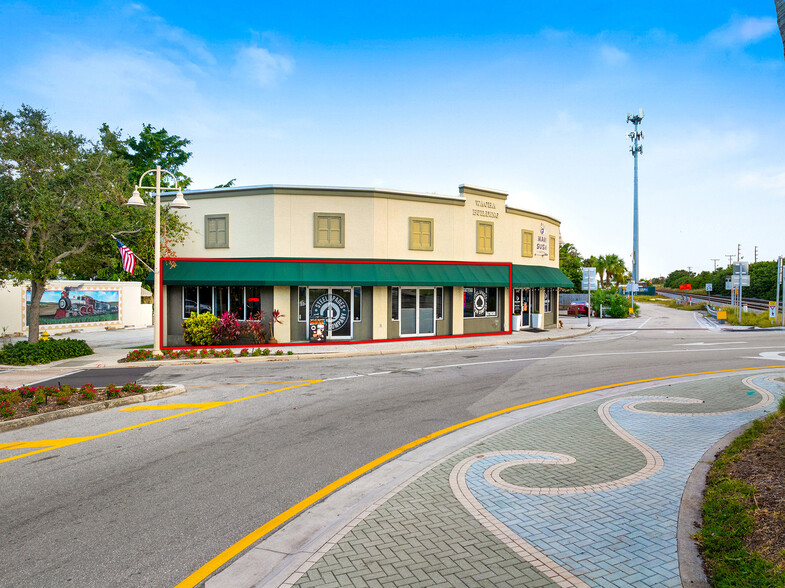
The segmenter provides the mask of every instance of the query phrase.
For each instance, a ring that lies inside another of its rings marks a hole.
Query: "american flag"
[[[135,266],[135,256],[131,249],[122,243],[119,239],[115,238],[121,257],[123,270],[129,273],[133,273]]]

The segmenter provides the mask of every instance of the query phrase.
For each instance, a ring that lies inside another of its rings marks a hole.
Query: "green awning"
[[[426,286],[439,285],[503,287],[509,285],[509,265],[442,263],[389,262],[374,260],[269,260],[261,259],[221,260],[183,260],[176,260],[176,267],[170,268],[165,261],[163,267],[163,282],[168,285],[241,285],[364,286]]]
[[[513,265],[513,287],[551,287],[574,288],[573,282],[558,268],[535,266]]]
[[[207,260],[178,259],[174,268],[163,262],[163,280],[166,285],[267,286],[281,285],[322,286],[466,286],[507,287],[510,281],[508,265],[453,263],[446,262],[424,263],[401,261],[355,260],[298,260],[264,259]],[[572,282],[557,268],[513,265],[513,285],[517,287],[572,287]],[[152,273],[146,280],[152,284]]]

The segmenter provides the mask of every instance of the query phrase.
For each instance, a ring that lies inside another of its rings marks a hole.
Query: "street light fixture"
[[[170,204],[170,208],[190,208],[183,195],[176,177],[174,174],[158,166],[154,169],[144,172],[141,177],[126,205],[131,206],[146,206],[138,190],[155,190],[155,241],[154,252],[155,256],[154,271],[154,318],[153,322],[154,338],[153,355],[158,356],[162,355],[161,347],[162,319],[161,293],[162,289],[161,276],[160,234],[161,196],[161,174],[168,174],[174,180],[177,191],[176,197]],[[155,186],[142,186],[142,180],[150,173],[155,173]]]

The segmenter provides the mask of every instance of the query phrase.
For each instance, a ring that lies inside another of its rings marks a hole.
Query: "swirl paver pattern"
[[[781,378],[770,375],[730,376],[663,385],[641,392],[583,404],[528,420],[491,435],[420,472],[363,512],[290,576],[284,586],[680,586],[676,536],[680,499],[692,468],[715,442],[744,424],[775,409],[782,392]]]

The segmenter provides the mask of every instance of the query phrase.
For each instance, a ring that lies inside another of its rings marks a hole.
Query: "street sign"
[[[713,290],[713,285],[712,283],[709,283],[705,284],[705,291],[708,292],[712,292]]]
[[[733,274],[737,276],[740,272],[743,275],[749,274],[749,262],[742,262],[738,263],[733,263]]]
[[[592,267],[582,268],[582,282],[581,289],[585,291],[596,290],[596,268]]]
[[[736,274],[726,278],[726,289],[730,290],[733,287],[738,288],[740,276]],[[741,274],[741,286],[746,287],[750,286],[750,278],[749,274]]]
[[[691,284],[682,284],[678,286],[680,290],[690,290],[691,288]]]
[[[636,283],[629,282],[631,283],[626,284],[625,287],[625,293],[628,294],[634,294],[639,292],[639,285]]]
[[[775,302],[770,301],[769,304],[769,316],[770,320],[774,321],[776,319],[777,311],[777,303]]]

